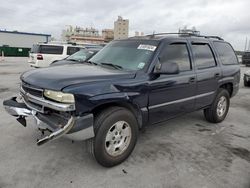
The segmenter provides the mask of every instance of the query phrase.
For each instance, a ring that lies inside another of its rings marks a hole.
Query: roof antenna
[[[153,37],[155,37],[155,31],[153,31],[152,36]]]

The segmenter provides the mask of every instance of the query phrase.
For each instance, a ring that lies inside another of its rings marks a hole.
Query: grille
[[[41,97],[43,96],[43,90],[41,89],[36,88],[24,83],[22,83],[22,87],[24,91],[34,96]]]

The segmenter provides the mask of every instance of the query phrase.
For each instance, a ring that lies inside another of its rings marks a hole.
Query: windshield
[[[159,42],[157,41],[151,41],[147,40],[143,41],[128,41],[123,40],[125,41],[114,41],[109,44],[105,47],[102,50],[89,60],[91,62],[104,65],[111,64],[115,65],[116,67],[120,67],[121,69],[130,70],[139,70],[144,68],[146,64],[148,64],[152,57],[154,52],[156,49]]]
[[[69,56],[65,59],[79,61],[84,61],[88,59],[93,56],[96,52],[87,50],[83,49],[85,50],[81,50],[75,53],[70,56]]]

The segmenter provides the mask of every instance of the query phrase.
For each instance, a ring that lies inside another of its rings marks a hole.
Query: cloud
[[[175,32],[181,27],[186,26],[190,27],[195,26],[203,34],[223,36],[227,41],[231,42],[236,49],[243,50],[246,36],[250,37],[250,27],[249,23],[250,13],[249,9],[250,5],[250,0],[244,0],[239,1],[233,0],[229,1],[225,0],[190,0],[186,1],[178,0],[139,0],[135,1],[131,0],[107,0],[103,1],[93,0],[73,0],[69,1],[65,0],[45,0],[41,1],[25,0],[22,1],[12,0],[1,2],[0,9],[1,14],[0,21],[0,29],[15,30],[30,32],[46,33],[51,34],[56,37],[60,37],[62,29],[67,25],[76,25],[86,27],[92,26],[99,29],[108,28],[113,28],[113,23],[119,14],[130,20],[130,34],[133,35],[135,31],[143,31],[144,33],[161,32]]]

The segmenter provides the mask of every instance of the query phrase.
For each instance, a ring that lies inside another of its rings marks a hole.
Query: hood
[[[50,66],[62,65],[69,64],[76,64],[80,62],[64,59],[66,60],[61,60],[51,63]]]
[[[127,79],[135,77],[135,72],[129,72],[117,70],[110,69],[99,66],[92,65],[78,64],[72,64],[74,65],[69,65],[55,66],[46,68],[42,68],[25,72],[21,76],[21,80],[26,83],[40,88],[55,90],[61,90],[65,87],[75,84],[87,83],[91,82],[106,81],[121,79]]]

